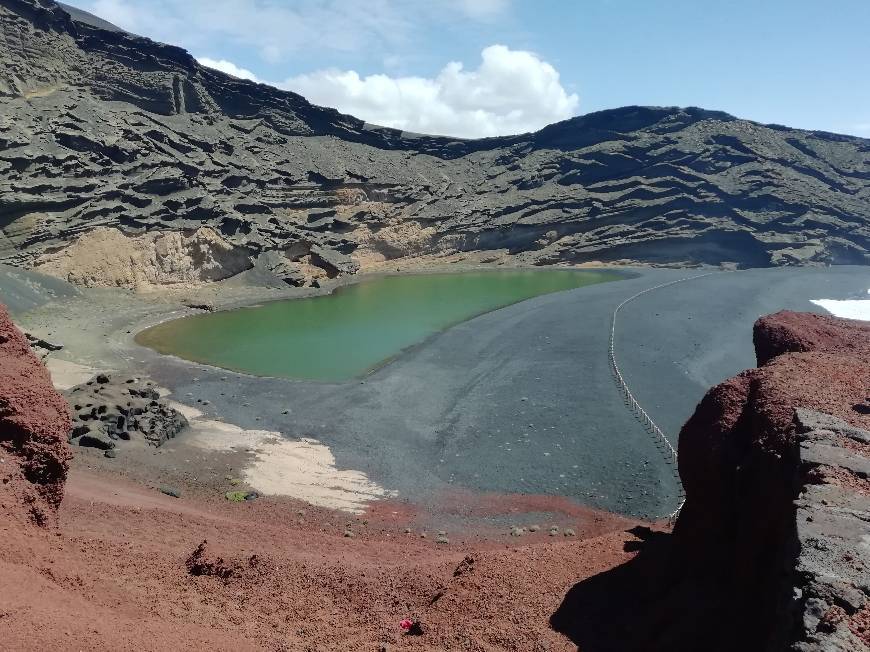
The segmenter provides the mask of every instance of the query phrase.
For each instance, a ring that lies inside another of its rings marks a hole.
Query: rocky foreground
[[[310,103],[298,95],[234,78],[199,65],[187,52],[115,29],[78,11],[74,18],[52,0],[6,0],[0,4],[0,261],[42,270],[79,284],[139,288],[218,280],[242,274],[303,286],[391,259],[475,252],[485,257],[538,264],[625,260],[655,263],[736,263],[747,266],[867,263],[870,246],[870,140],[754,123],[719,112],[699,109],[627,107],[570,119],[531,134],[476,140],[430,137],[377,127]]]

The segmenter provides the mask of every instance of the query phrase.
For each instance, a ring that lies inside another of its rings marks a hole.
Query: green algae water
[[[450,326],[476,316],[535,296],[623,278],[619,273],[603,270],[506,270],[479,272],[378,277],[338,289],[330,295],[270,302],[256,307],[192,316],[164,323],[141,332],[135,341],[159,352],[206,364],[257,375],[326,381],[342,381],[364,374],[382,364],[403,350]]]

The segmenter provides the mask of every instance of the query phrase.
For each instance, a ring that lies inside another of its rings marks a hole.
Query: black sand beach
[[[313,437],[330,447],[339,468],[359,469],[404,500],[434,505],[455,490],[564,496],[594,507],[652,519],[672,511],[677,502],[678,486],[671,469],[650,437],[627,410],[612,381],[607,356],[607,340],[612,308],[640,289],[710,270],[642,269],[637,278],[543,296],[475,318],[450,329],[361,380],[331,384],[243,376],[137,350],[143,372],[170,389],[181,402],[208,401],[205,414],[248,428],[279,431],[288,438]],[[784,308],[822,312],[809,299],[860,297],[870,285],[870,274],[864,268],[837,268],[767,269],[720,273],[648,293],[622,309],[617,336],[617,354],[624,374],[641,403],[675,442],[678,428],[710,385],[754,364],[750,330],[756,317]]]

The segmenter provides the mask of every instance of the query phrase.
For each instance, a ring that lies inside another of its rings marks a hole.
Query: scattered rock
[[[78,446],[96,448],[105,451],[115,447],[115,443],[109,439],[104,435],[96,433],[82,434],[78,439]]]
[[[181,491],[177,489],[170,487],[164,486],[159,487],[159,491],[164,494],[176,498],[181,498]]]
[[[174,437],[188,425],[186,418],[163,399],[150,381],[126,378],[113,379],[109,374],[101,373],[92,380],[67,390],[66,394],[74,415],[70,437],[71,442],[78,439],[79,445],[106,449],[114,447],[115,441],[130,441],[134,435],[141,435],[149,445],[159,446]]]

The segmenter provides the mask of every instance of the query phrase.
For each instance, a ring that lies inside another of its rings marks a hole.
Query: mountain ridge
[[[294,284],[310,283],[312,270],[332,276],[356,272],[373,261],[474,252],[526,264],[624,261],[657,264],[867,264],[870,260],[870,139],[754,123],[722,112],[690,107],[622,107],[570,118],[532,133],[473,140],[415,134],[380,126],[307,102],[302,96],[205,68],[181,48],[76,20],[51,0],[0,0],[0,108],[0,261],[51,269],[50,257],[99,226],[128,235],[207,228],[250,257],[251,264]]]

